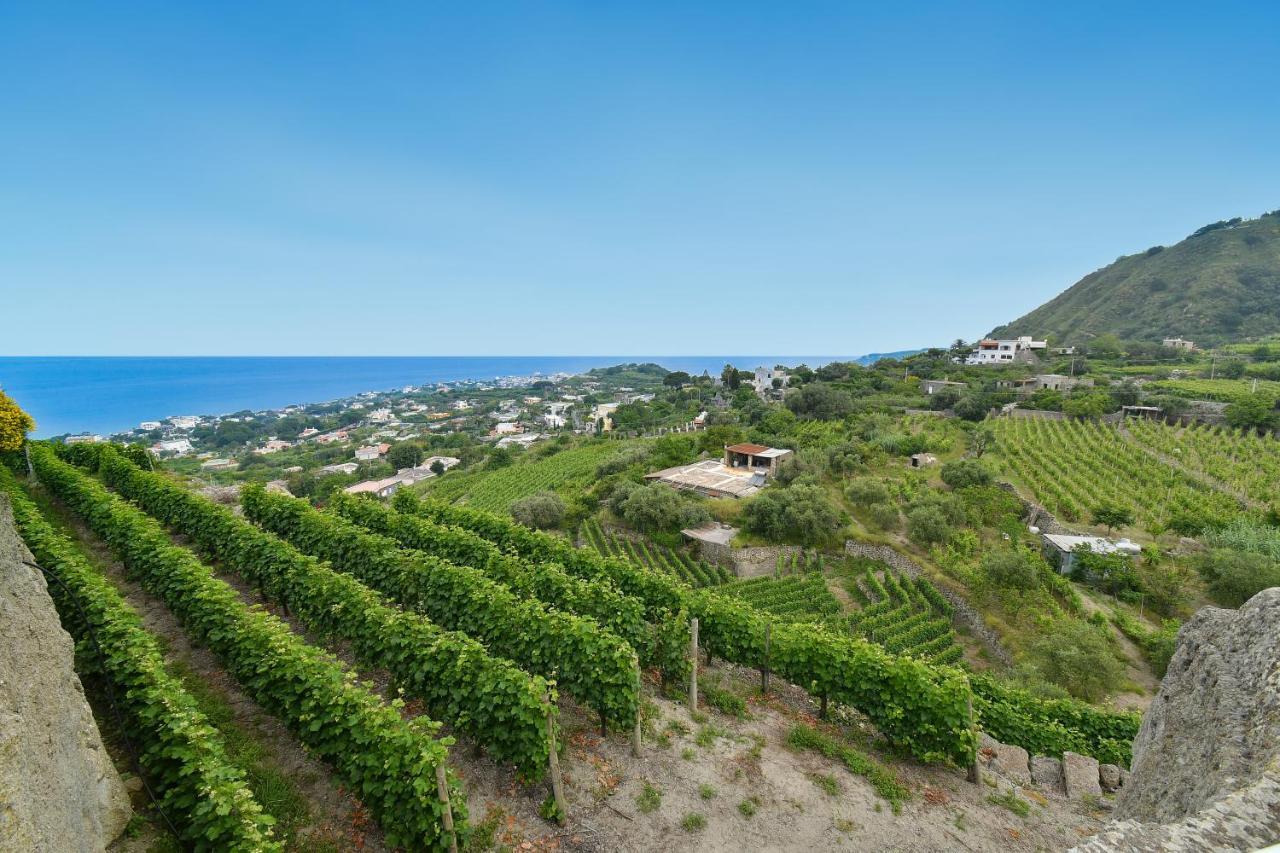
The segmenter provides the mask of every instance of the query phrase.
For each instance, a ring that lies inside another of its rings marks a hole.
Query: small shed
[[[1126,405],[1122,407],[1122,413],[1124,417],[1137,417],[1151,419],[1158,419],[1161,415],[1162,410],[1158,407],[1150,406]]]
[[[1065,534],[1045,534],[1043,538],[1045,555],[1052,565],[1056,566],[1060,574],[1070,574],[1074,568],[1077,555],[1080,550],[1087,550],[1096,554],[1120,554],[1131,557],[1141,554],[1141,547],[1127,539],[1115,541],[1103,537]]]
[[[932,454],[923,452],[914,454],[910,458],[912,468],[925,468],[937,464],[938,458]]]

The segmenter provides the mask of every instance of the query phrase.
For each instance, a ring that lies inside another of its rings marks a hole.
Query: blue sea
[[[499,377],[581,372],[625,362],[655,362],[673,370],[718,373],[727,362],[748,370],[760,365],[805,363],[812,367],[838,360],[871,360],[865,356],[534,356],[526,357],[0,357],[0,388],[14,398],[37,421],[36,438],[84,432],[107,435],[137,427],[140,422],[178,415],[221,415],[243,410],[279,409],[291,405],[323,402],[366,392],[460,380],[491,380]]]

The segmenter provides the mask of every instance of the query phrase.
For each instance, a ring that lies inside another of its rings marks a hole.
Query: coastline
[[[416,387],[535,378],[560,373],[574,375],[617,364],[653,362],[672,370],[717,373],[726,362],[745,369],[760,364],[807,364],[812,367],[839,360],[862,361],[879,355],[863,356],[409,356],[328,357],[324,356],[173,356],[141,357],[119,356],[0,356],[0,388],[21,401],[37,420],[36,438],[87,432],[108,435],[129,431],[145,420],[158,420],[177,415],[224,416],[240,411],[269,412],[342,400],[370,393],[386,393],[407,386]]]

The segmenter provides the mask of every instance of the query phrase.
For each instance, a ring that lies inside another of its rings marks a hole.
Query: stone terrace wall
[[[987,627],[980,613],[961,596],[943,585],[934,585],[953,607],[954,619],[962,624],[982,642],[992,656],[1004,665],[1013,665],[1013,659],[1001,644],[997,634]],[[888,546],[863,543],[847,540],[844,546],[845,554],[883,562],[903,574],[914,579],[923,575],[922,569],[911,558]]]

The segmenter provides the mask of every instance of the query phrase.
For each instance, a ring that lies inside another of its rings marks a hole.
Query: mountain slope
[[[1087,276],[1060,295],[1017,320],[992,330],[993,338],[1020,335],[1049,336],[1058,344],[1081,343],[1100,334],[1111,333],[1128,340],[1156,340],[1168,336],[1181,336],[1205,344],[1280,332],[1280,210],[1253,220],[1214,223],[1169,248],[1155,247],[1137,255],[1126,256]]]

